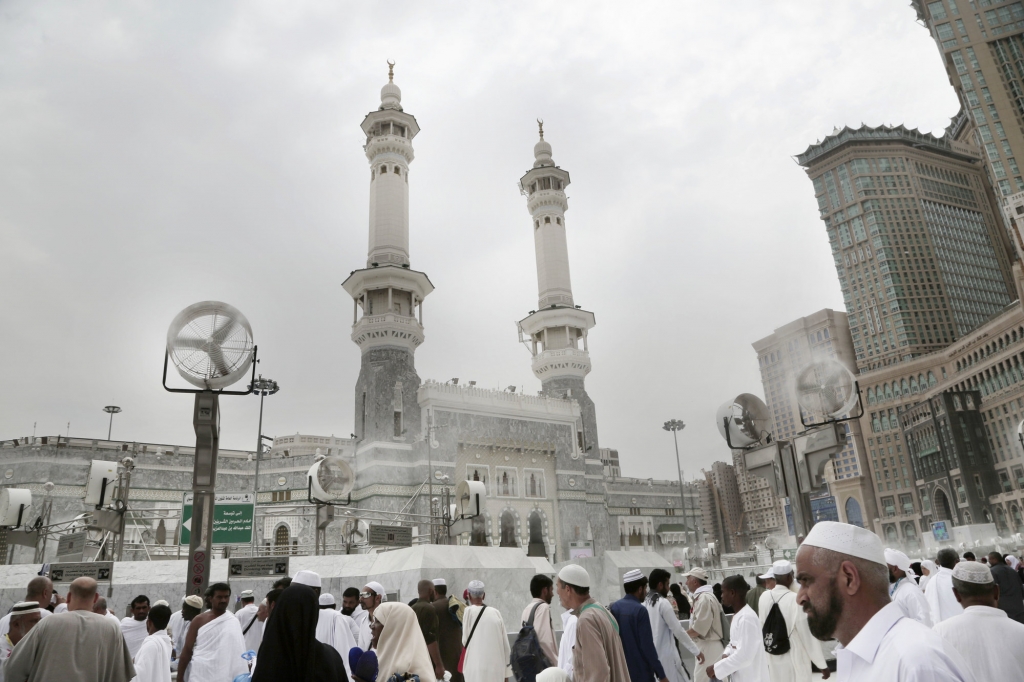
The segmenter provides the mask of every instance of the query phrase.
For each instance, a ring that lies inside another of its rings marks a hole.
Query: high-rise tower
[[[393,64],[389,64],[389,82],[381,90],[381,106],[367,115],[360,126],[366,135],[365,152],[370,164],[369,246],[366,268],[354,271],[342,285],[354,300],[352,339],[360,348],[363,357],[355,392],[355,429],[358,440],[356,457],[361,476],[360,487],[373,496],[375,486],[387,483],[385,496],[408,499],[404,484],[421,483],[427,472],[410,466],[421,429],[417,392],[421,382],[414,365],[414,350],[423,342],[422,301],[434,288],[425,273],[410,269],[408,192],[409,166],[414,157],[412,141],[420,130],[415,118],[402,110],[400,89],[393,83]],[[389,503],[373,503],[375,507],[390,507]]]
[[[584,379],[591,369],[588,344],[588,332],[595,324],[594,314],[575,305],[571,287],[564,216],[568,208],[565,190],[570,181],[568,172],[555,165],[550,144],[543,138],[543,123],[538,121],[540,139],[534,148],[535,160],[533,167],[520,180],[521,191],[528,197],[528,209],[532,217],[536,256],[539,300],[538,309],[519,322],[520,336],[533,355],[532,368],[547,395],[575,400],[581,405],[582,421],[579,437],[582,450],[588,458],[597,458],[598,441],[594,403],[585,391]]]

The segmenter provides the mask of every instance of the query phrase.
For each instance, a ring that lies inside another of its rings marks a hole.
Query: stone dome
[[[542,137],[535,145],[534,149],[535,159],[534,167],[553,165],[551,145],[545,140]]]
[[[390,81],[381,88],[381,109],[397,109],[401,110],[401,90],[394,82]]]

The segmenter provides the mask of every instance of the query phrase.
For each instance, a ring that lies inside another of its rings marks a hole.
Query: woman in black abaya
[[[266,623],[266,628],[256,661],[256,665],[251,682],[348,682],[348,677],[341,657],[335,649],[316,640],[315,636],[319,613],[318,599],[313,590],[307,586],[294,583],[283,591]]]

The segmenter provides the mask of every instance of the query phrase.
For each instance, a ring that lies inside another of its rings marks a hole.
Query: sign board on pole
[[[570,541],[570,559],[575,559],[589,557],[593,557],[594,555],[593,545],[592,541]]]
[[[49,578],[55,583],[69,583],[80,577],[90,577],[99,582],[111,582],[114,562],[78,562],[74,563],[52,564]]]
[[[229,561],[228,578],[243,577],[277,577],[289,575],[289,560],[287,556],[279,557],[231,558]]]
[[[58,541],[57,555],[57,562],[62,563],[80,561],[84,558],[84,552],[87,536],[85,531],[74,533],[61,536]]]
[[[252,493],[218,493],[215,495],[213,544],[251,544],[252,540],[254,512],[254,497]],[[186,547],[190,544],[193,507],[193,493],[189,492],[183,494],[182,520],[179,544]]]
[[[941,542],[950,541],[950,534],[946,521],[938,521],[931,524],[933,536],[936,541]]]
[[[408,526],[396,526],[369,524],[368,543],[371,545],[378,545],[408,547],[412,546],[412,528]]]

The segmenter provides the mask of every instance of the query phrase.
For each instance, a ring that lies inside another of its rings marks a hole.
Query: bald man
[[[889,574],[880,538],[869,530],[837,522],[818,522],[811,530],[797,553],[797,579],[800,585],[796,601],[806,613],[811,634],[822,642],[835,638],[843,645],[837,652],[837,676],[839,681],[902,682],[909,680],[927,680],[931,682],[974,682],[974,678],[963,659],[955,652],[946,652],[937,634],[929,628],[905,615],[900,606],[889,600]]]
[[[71,583],[68,598],[68,613],[40,621],[17,646],[5,667],[6,682],[44,682],[56,680],[103,680],[107,682],[127,682],[135,676],[135,669],[119,628],[108,619],[91,611],[98,598],[96,580],[82,576]]]

